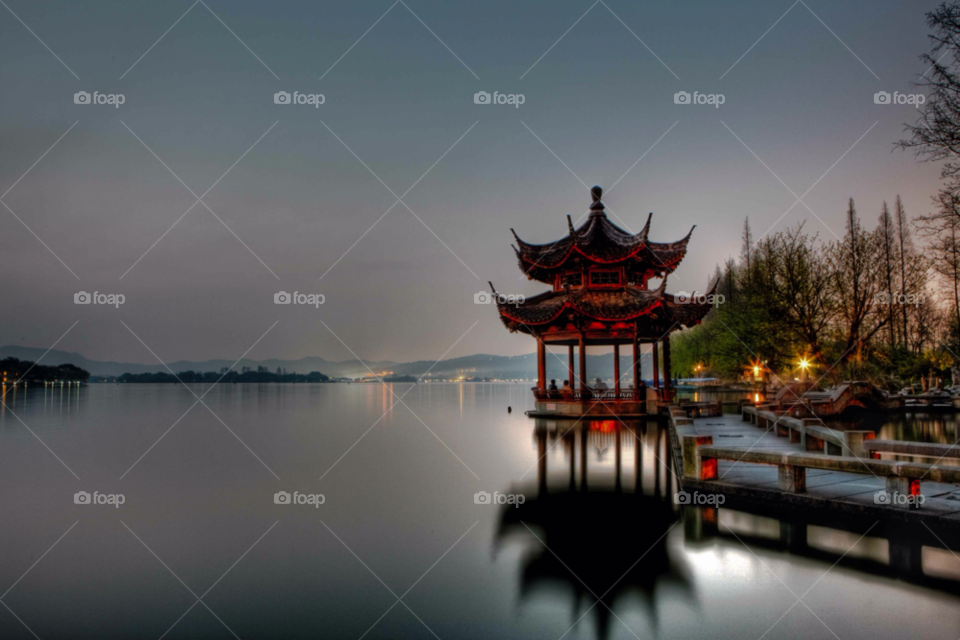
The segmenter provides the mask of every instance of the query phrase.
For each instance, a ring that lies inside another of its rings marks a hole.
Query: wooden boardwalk
[[[921,494],[924,500],[919,510],[876,503],[876,494],[885,490],[886,481],[862,464],[862,473],[855,473],[811,468],[806,471],[806,490],[800,494],[780,491],[777,465],[718,459],[717,478],[711,480],[681,479],[684,490],[723,494],[727,497],[774,505],[778,508],[794,508],[824,510],[873,518],[886,518],[913,521],[934,522],[951,527],[960,527],[960,484],[923,480]],[[711,436],[713,446],[747,452],[763,452],[785,454],[809,454],[800,443],[791,443],[789,438],[775,435],[775,430],[745,422],[740,414],[725,414],[718,417],[670,420],[670,431],[678,469],[682,469],[682,452],[680,444],[685,436]]]

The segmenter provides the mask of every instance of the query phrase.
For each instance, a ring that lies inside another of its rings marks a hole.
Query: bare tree
[[[922,234],[929,239],[928,248],[931,254],[933,270],[940,276],[948,291],[954,327],[960,331],[960,212],[960,201],[953,191],[942,190],[935,200],[939,207],[936,213],[918,218],[918,226]],[[958,340],[955,335],[950,337],[955,344]]]
[[[955,1],[943,4],[935,10],[927,14],[927,24],[930,29],[931,51],[922,55],[921,60],[931,68],[919,79],[918,86],[927,90],[927,98],[921,110],[921,116],[914,125],[908,125],[904,128],[912,137],[899,142],[900,147],[913,149],[917,156],[928,161],[947,160],[942,167],[942,176],[952,188],[960,187],[960,163],[957,159],[960,151],[960,3]]]
[[[803,233],[803,223],[779,233],[768,242],[770,262],[773,272],[768,285],[770,289],[770,302],[773,312],[796,337],[811,350],[813,357],[821,364],[826,364],[823,340],[837,310],[836,299],[833,293],[833,278],[823,262],[815,245],[816,238]]]
[[[861,225],[851,197],[846,215],[846,233],[841,241],[829,245],[826,252],[828,265],[837,299],[840,321],[838,328],[845,343],[843,359],[861,360],[864,345],[889,321],[889,311],[878,312],[878,305],[882,273],[875,267],[881,252],[876,235],[866,232]]]
[[[912,244],[910,236],[909,221],[898,193],[895,202],[894,218],[896,226],[896,232],[900,270],[901,300],[906,298],[908,281],[907,276],[907,268],[908,254],[912,249]],[[907,305],[901,305],[903,347],[908,350],[907,338],[909,330],[908,326]]]
[[[892,218],[886,202],[884,200],[878,223],[877,233],[881,248],[882,272],[885,293],[890,297],[894,291],[894,263],[896,256],[894,230]],[[896,342],[894,315],[895,306],[891,304],[887,310],[888,342],[891,349],[895,348]]]

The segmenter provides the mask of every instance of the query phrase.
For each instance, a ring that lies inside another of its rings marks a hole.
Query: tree
[[[960,338],[957,334],[960,329],[960,214],[960,202],[954,192],[943,189],[935,200],[938,205],[938,211],[931,215],[918,218],[918,222],[921,233],[929,239],[928,248],[932,256],[932,269],[939,275],[947,290],[952,309],[948,341],[955,345],[960,345]]]
[[[856,212],[854,202],[851,197],[847,211],[846,233],[841,241],[831,244],[826,251],[837,299],[842,335],[845,345],[840,360],[853,359],[860,362],[865,341],[869,341],[888,321],[890,313],[877,311],[882,273],[876,269],[876,263],[881,256],[880,245],[875,235],[868,233],[863,229]]]
[[[935,10],[927,14],[927,24],[930,29],[931,51],[922,55],[921,60],[931,68],[922,76],[918,86],[927,89],[926,101],[921,109],[921,116],[914,125],[907,125],[905,129],[911,134],[911,138],[899,141],[901,148],[911,148],[919,158],[929,161],[947,160],[942,167],[942,176],[952,190],[960,186],[960,163],[956,160],[960,147],[960,3],[952,2],[943,4]]]
[[[898,193],[895,202],[894,218],[896,226],[896,232],[900,269],[901,300],[905,299],[907,292],[907,269],[908,253],[913,248],[910,237],[909,224],[901,199]],[[906,305],[900,305],[902,312],[903,347],[908,350],[908,335],[909,331]]]
[[[895,236],[893,221],[886,202],[884,200],[878,223],[877,234],[881,249],[882,273],[885,293],[890,297],[894,291],[894,263],[896,259]],[[896,345],[896,339],[894,321],[894,305],[890,304],[887,310],[888,342],[891,351]]]

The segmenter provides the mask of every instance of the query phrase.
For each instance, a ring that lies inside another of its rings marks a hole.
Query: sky
[[[936,2],[790,0],[753,2],[636,3],[613,0],[454,3],[419,0],[344,2],[212,0],[152,3],[4,0],[0,9],[0,343],[75,351],[93,359],[131,362],[318,356],[333,360],[432,360],[479,353],[518,355],[534,350],[530,336],[507,333],[493,306],[473,304],[490,279],[500,292],[533,295],[546,287],[521,276],[511,247],[511,226],[526,242],[547,243],[566,234],[566,215],[581,219],[590,203],[589,187],[600,184],[611,220],[635,232],[653,211],[652,240],[678,240],[696,223],[686,260],[668,280],[668,291],[704,290],[716,264],[738,254],[745,217],[758,237],[799,223],[828,241],[841,234],[848,198],[871,229],[883,203],[901,195],[910,216],[928,213],[940,170],[893,146],[920,114],[911,104],[875,104],[876,92],[914,94],[929,44],[924,15]],[[323,305],[273,303],[278,292],[321,294]],[[275,104],[276,92],[322,95],[322,104]],[[476,104],[477,92],[523,96],[521,104]],[[122,104],[76,104],[77,92],[122,97]],[[722,104],[676,104],[676,93],[722,97]],[[115,304],[75,304],[81,291]]]

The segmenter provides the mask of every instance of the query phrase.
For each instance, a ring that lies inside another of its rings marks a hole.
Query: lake
[[[959,541],[908,528],[753,512],[749,505],[677,506],[666,431],[656,423],[534,421],[522,413],[533,405],[527,384],[454,384],[178,385],[99,385],[10,391],[0,409],[0,510],[0,605],[0,637],[7,638],[544,638],[950,638],[960,637],[960,559],[950,551]],[[954,417],[930,416],[910,421],[899,417],[884,426],[892,435],[956,439]]]

